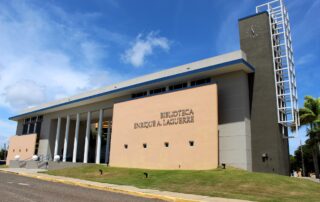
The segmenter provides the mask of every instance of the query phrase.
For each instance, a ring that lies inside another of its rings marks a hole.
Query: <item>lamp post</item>
[[[300,146],[302,161],[302,170],[303,176],[306,176],[305,169],[304,161],[303,152],[301,141],[300,139]]]

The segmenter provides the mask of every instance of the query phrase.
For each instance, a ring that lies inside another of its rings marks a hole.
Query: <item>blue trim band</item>
[[[48,107],[33,111],[22,114],[8,118],[11,120],[19,117],[38,112],[58,107],[90,99],[114,93],[133,88],[139,87],[150,84],[154,83],[168,80],[183,76],[189,75],[191,74],[203,72],[207,71],[221,68],[225,66],[237,64],[242,63],[246,65],[248,67],[253,71],[255,71],[255,68],[243,59],[239,59],[235,60],[210,66],[199,69],[194,70],[190,70],[190,71],[177,74],[152,80],[141,83],[136,84],[118,89],[115,89],[110,91],[97,94],[82,98],[81,98],[67,102],[62,103]]]
[[[238,21],[241,21],[255,16],[266,13],[268,14],[268,12],[267,11],[263,11],[263,12],[253,14],[242,18],[239,18]]]

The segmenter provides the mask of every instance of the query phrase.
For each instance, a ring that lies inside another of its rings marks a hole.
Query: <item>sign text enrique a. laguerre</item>
[[[134,123],[134,129],[149,128],[156,127],[169,126],[174,125],[187,124],[194,123],[194,111],[191,109],[181,109],[172,111],[165,112],[161,112],[160,115],[160,119],[156,120],[143,121]]]

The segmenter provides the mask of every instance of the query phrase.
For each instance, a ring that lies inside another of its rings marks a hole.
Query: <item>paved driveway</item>
[[[55,201],[60,202],[64,201],[77,202],[88,201],[92,202],[99,201],[117,201],[121,202],[128,201],[132,202],[137,201],[158,201],[160,200],[141,198],[137,197],[128,195],[110,192],[84,188],[76,186],[68,185],[64,184],[45,181],[35,179],[21,176],[13,174],[4,173],[0,172],[0,202],[15,202],[22,201],[26,202],[37,201],[41,202],[46,201]]]

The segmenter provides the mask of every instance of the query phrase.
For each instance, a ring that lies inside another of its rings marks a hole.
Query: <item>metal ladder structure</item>
[[[291,34],[288,12],[282,0],[275,0],[256,7],[256,13],[259,13],[267,11],[269,15],[269,20],[271,37],[273,56],[274,75],[277,104],[278,123],[282,125],[282,133],[285,139],[289,137],[286,134],[286,129],[293,129],[294,136],[296,136],[300,124],[299,119],[298,96],[297,94],[296,79],[293,54]]]

